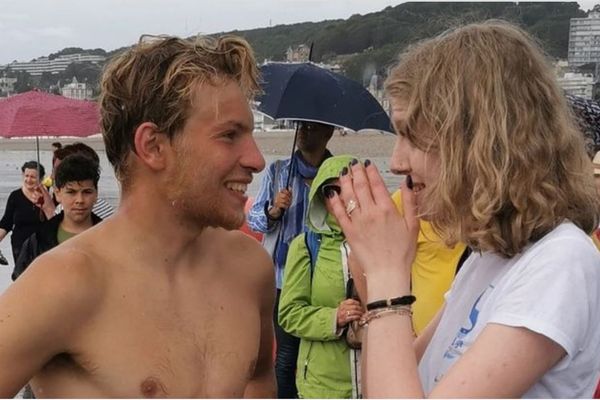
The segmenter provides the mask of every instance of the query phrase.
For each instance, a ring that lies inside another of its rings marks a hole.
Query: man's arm
[[[69,351],[72,339],[86,319],[92,315],[92,308],[97,290],[94,290],[98,277],[92,276],[81,256],[71,254],[50,252],[40,257],[29,267],[30,271],[9,287],[0,298],[0,398],[11,398],[50,360],[57,354]]]
[[[259,268],[257,268],[260,278],[260,282],[257,286],[257,295],[261,304],[260,311],[261,325],[259,353],[253,377],[248,383],[244,393],[244,398],[275,398],[277,394],[274,371],[273,355],[274,341],[273,312],[275,292],[275,287],[272,261],[266,252],[261,248],[257,257]]]

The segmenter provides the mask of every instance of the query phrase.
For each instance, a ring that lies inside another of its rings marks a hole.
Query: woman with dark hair
[[[12,231],[11,242],[13,257],[16,263],[23,242],[38,228],[40,224],[53,216],[55,207],[46,189],[40,185],[40,178],[46,173],[43,165],[39,164],[35,161],[28,161],[21,166],[23,181],[22,186],[11,193],[8,198],[5,211],[3,216],[0,220],[0,241],[4,240],[8,233]]]

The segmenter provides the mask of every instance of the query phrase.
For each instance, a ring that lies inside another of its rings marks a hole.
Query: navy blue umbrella
[[[568,104],[571,106],[575,116],[579,127],[584,136],[586,149],[592,158],[596,152],[600,151],[600,104],[595,101],[572,95],[566,95]]]
[[[256,99],[259,104],[257,110],[277,120],[314,121],[358,131],[365,129],[373,129],[382,131],[393,132],[388,115],[378,102],[363,86],[356,82],[312,63],[268,63],[260,67],[263,82],[261,86],[264,93]]]

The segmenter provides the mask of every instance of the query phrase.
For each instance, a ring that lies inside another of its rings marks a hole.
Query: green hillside
[[[361,81],[364,75],[368,79],[366,71],[383,71],[407,44],[429,37],[457,25],[494,18],[498,18],[515,22],[538,38],[549,55],[558,58],[567,58],[569,19],[586,15],[576,2],[521,2],[517,3],[503,2],[485,2],[453,3],[443,2],[425,3],[409,2],[374,13],[363,15],[355,15],[346,20],[332,20],[315,23],[304,23],[241,31],[225,32],[244,36],[254,47],[258,60],[283,60],[287,46],[314,43],[313,60],[327,62],[340,61],[346,74],[354,79]]]
[[[407,45],[436,34],[456,25],[494,18],[508,20],[518,24],[538,38],[549,55],[556,58],[567,58],[569,22],[570,18],[586,16],[586,12],[580,9],[576,2],[459,2],[443,2],[427,3],[409,2],[365,15],[355,15],[346,20],[330,20],[314,23],[310,22],[241,31],[221,32],[243,36],[252,44],[259,62],[266,60],[283,60],[288,47],[314,43],[312,61],[341,64],[344,74],[366,85],[373,72],[383,75],[386,69]],[[7,73],[18,78],[18,91],[28,90],[33,84],[45,89],[56,90],[58,81],[70,81],[74,75],[78,80],[93,84],[97,94],[101,66],[80,64],[74,64],[60,76],[48,75],[34,81],[25,73]],[[49,56],[53,58],[59,55],[82,51],[94,54],[105,54],[103,49],[86,50],[77,48],[67,48]],[[128,48],[122,47],[106,53],[108,59]]]

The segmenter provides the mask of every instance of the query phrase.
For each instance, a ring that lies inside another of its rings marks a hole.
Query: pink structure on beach
[[[0,136],[5,137],[50,136],[67,136],[84,137],[100,133],[99,119],[99,111],[96,103],[91,101],[69,99],[61,96],[35,90],[13,96],[0,101]]]

